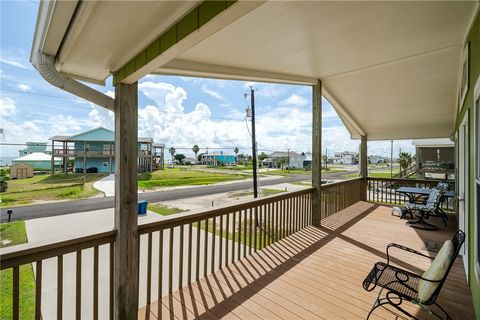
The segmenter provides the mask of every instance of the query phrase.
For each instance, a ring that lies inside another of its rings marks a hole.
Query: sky
[[[206,147],[215,150],[223,149],[227,153],[233,153],[234,147],[238,147],[241,153],[251,153],[250,123],[246,119],[245,110],[250,103],[249,91],[251,86],[255,91],[256,128],[258,151],[268,153],[278,150],[292,150],[298,152],[311,152],[312,112],[311,87],[305,86],[287,85],[166,76],[145,76],[139,83],[138,120],[139,136],[153,138],[156,143],[164,143],[167,148],[174,146],[178,153],[192,154],[191,148],[196,143],[204,153]],[[0,85],[0,128],[4,129],[4,137],[0,136],[2,143],[24,143],[28,141],[48,142],[51,136],[74,134],[100,126],[110,129],[114,128],[113,113],[55,87],[44,81],[29,62],[29,58],[38,7],[38,1],[0,1]],[[351,140],[348,132],[330,104],[323,98],[323,127],[322,136],[323,154],[327,151],[329,156],[341,151],[358,151],[359,140]],[[368,143],[368,154],[373,155],[390,156],[390,141]],[[398,154],[399,150],[413,152],[411,141],[395,141],[393,154]],[[17,156],[21,146],[1,146],[1,157]],[[107,86],[90,85],[96,89],[113,97],[114,89],[111,84],[111,79],[107,79]]]

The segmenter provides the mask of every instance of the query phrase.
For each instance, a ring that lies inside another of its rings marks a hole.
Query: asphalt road
[[[110,208],[114,207],[114,197],[107,197],[103,198],[94,198],[72,201],[66,201],[32,205],[17,207],[13,207],[12,221],[17,220],[23,220],[53,216]],[[252,187],[252,180],[227,184],[203,186],[189,188],[159,191],[139,194],[139,200],[146,200],[150,202],[154,202],[174,200],[214,194],[248,189]],[[312,179],[309,175],[298,175],[280,178],[260,181],[260,186],[265,186]],[[3,207],[0,212],[0,222],[6,222],[8,219],[7,211],[9,207]]]

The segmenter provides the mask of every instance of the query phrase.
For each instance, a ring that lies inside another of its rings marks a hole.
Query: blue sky
[[[243,97],[251,85],[256,91],[257,138],[259,151],[267,152],[278,150],[311,151],[311,87],[284,85],[165,76],[147,76],[139,82],[139,135],[153,137],[156,142],[176,147],[178,152],[189,153],[194,143],[202,147],[223,148],[229,153],[236,145],[243,152],[249,153],[250,139],[245,118],[245,109],[250,102]],[[54,87],[43,80],[30,64],[29,57],[38,6],[37,1],[1,1],[0,102],[1,128],[5,129],[5,143],[23,143],[27,141],[47,141],[50,136],[61,134],[71,134],[101,126],[113,129],[113,113]],[[323,143],[329,154],[339,151],[358,151],[358,141],[351,140],[347,131],[329,103],[323,100]],[[369,153],[387,156],[390,151],[390,142],[369,142]],[[17,156],[18,146],[2,146],[2,156]],[[395,142],[395,154],[399,149],[413,151],[410,141]],[[110,78],[106,87],[94,86],[97,90],[113,95]]]

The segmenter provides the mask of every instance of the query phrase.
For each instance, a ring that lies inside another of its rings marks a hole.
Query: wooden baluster
[[[99,267],[99,247],[95,245],[94,250],[93,273],[93,319],[98,319],[98,283],[99,277],[98,279]]]
[[[247,211],[245,210],[243,210],[244,222],[244,238],[243,243],[244,241],[243,250],[243,257],[246,257],[247,249],[247,215]]]
[[[280,212],[280,203],[281,202],[277,201],[274,203],[275,223],[275,240],[276,242],[279,241],[279,230]]]
[[[262,248],[265,248],[267,245],[266,241],[267,239],[267,205],[263,205],[262,208],[262,227],[263,231],[262,242]]]
[[[200,269],[200,242],[201,236],[200,238],[201,232],[201,220],[197,221],[196,241],[196,252],[195,261],[196,259],[195,268],[195,280],[199,281]]]
[[[211,272],[213,273],[215,269],[215,260],[216,252],[215,248],[216,238],[216,216],[212,217],[212,237],[211,256]]]
[[[36,290],[35,295],[35,319],[37,320],[41,320],[41,308],[42,288],[42,262],[41,260],[36,262],[36,275],[35,283],[36,281],[35,290]]]
[[[205,278],[207,276],[208,262],[208,240],[209,222],[209,218],[205,219],[204,242],[204,267],[203,274]]]
[[[187,270],[188,268],[187,274],[188,272],[187,279],[187,284],[189,284],[191,283],[192,263],[192,233],[193,225],[190,221],[189,225],[188,238],[188,255]]]
[[[253,247],[254,253],[257,249],[258,244],[257,242],[258,224],[258,212],[259,208],[257,205],[254,209],[254,232],[253,237],[254,249]]]
[[[184,248],[184,226],[183,223],[180,227],[180,239],[179,258],[179,274],[178,287],[179,289],[183,287],[183,272]]]
[[[248,254],[251,255],[252,251],[252,242],[253,238],[252,231],[252,226],[253,218],[252,213],[253,209],[251,208],[248,209],[249,213],[249,230],[248,243],[249,249]]]
[[[174,227],[170,227],[172,228],[169,228],[169,255],[168,260],[169,258],[168,264],[169,268],[168,281],[169,294],[173,293],[173,256],[174,236]]]
[[[223,236],[223,215],[221,215],[220,218],[219,237],[219,248],[218,269],[220,269],[222,268],[223,248],[224,237]]]
[[[285,238],[287,234],[287,199],[283,199],[282,202],[282,223],[283,227],[282,234],[282,238]]]
[[[226,228],[225,245],[225,266],[226,266],[230,263],[228,262],[229,258],[229,221],[230,213],[227,213],[226,216]]]
[[[12,319],[17,320],[19,319],[19,308],[20,310],[19,303],[19,285],[20,281],[19,266],[15,266],[14,268],[13,266],[13,275],[12,279],[13,283],[13,290],[12,288],[13,293],[12,310]]]
[[[242,218],[241,211],[239,211],[238,224],[238,234],[237,253],[237,259],[239,260],[241,257],[241,236],[242,222]]]
[[[159,232],[159,254],[158,275],[158,285],[157,292],[158,290],[157,296],[158,294],[157,314],[162,314],[161,311],[161,305],[160,301],[163,296],[163,256],[164,238],[164,234],[163,229],[160,229]]]
[[[237,234],[235,226],[236,226],[236,212],[233,212],[232,215],[232,239],[231,262],[232,264],[235,260],[235,248],[236,234]]]
[[[79,249],[76,253],[76,295],[75,300],[76,298],[75,311],[75,316],[77,320],[81,320],[81,277],[82,273],[81,271],[82,257],[82,253]]]

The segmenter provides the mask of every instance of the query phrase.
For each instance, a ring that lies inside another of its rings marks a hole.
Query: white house
[[[332,158],[331,156],[328,160],[334,164],[346,164],[350,165],[355,164],[355,160],[356,154],[355,152],[345,151],[343,152],[336,152]]]
[[[285,151],[275,151],[267,158],[262,162],[264,167],[271,168],[281,168],[283,163],[283,168],[298,169],[303,168],[306,157],[304,155],[291,151],[283,152]]]
[[[370,158],[369,159],[370,163],[375,164],[383,163],[387,162],[387,159],[384,157],[377,155],[372,155],[368,157]],[[389,162],[389,159],[388,160]]]

